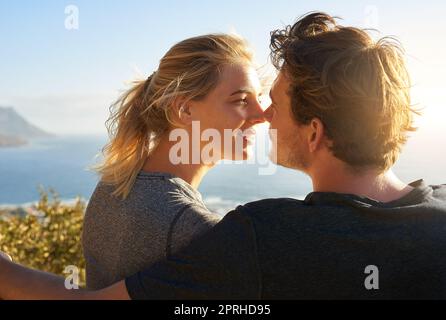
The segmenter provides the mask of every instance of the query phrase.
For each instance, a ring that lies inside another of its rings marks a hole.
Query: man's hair
[[[410,96],[410,79],[405,65],[404,52],[398,41],[388,37],[374,41],[366,31],[357,28],[338,25],[334,17],[324,13],[312,13],[305,16],[292,26],[271,32],[271,59],[276,68],[284,73],[291,82],[289,94],[291,100],[292,114],[297,123],[303,125],[309,124],[316,117],[324,123],[327,138],[332,142],[330,147],[334,156],[348,164],[354,169],[375,168],[385,171],[391,167],[397,159],[402,147],[407,140],[407,132],[416,130],[413,126],[413,113],[418,113],[411,107]]]

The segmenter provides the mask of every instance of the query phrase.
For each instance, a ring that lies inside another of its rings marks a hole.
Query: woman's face
[[[250,65],[237,64],[225,66],[222,70],[220,80],[217,86],[203,99],[199,101],[192,101],[190,107],[191,117],[192,121],[198,121],[200,125],[201,141],[200,148],[202,156],[207,154],[214,160],[246,160],[249,155],[250,148],[254,142],[254,138],[255,132],[252,126],[265,121],[262,108],[259,101],[262,89],[256,70]],[[216,141],[218,134],[220,138],[220,144]],[[214,146],[213,151],[209,146]]]

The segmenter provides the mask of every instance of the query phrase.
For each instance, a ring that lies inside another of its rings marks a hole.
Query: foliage
[[[57,193],[52,190],[47,191],[40,189],[40,202],[26,210],[21,209],[8,214],[0,212],[0,250],[10,254],[14,261],[29,267],[65,276],[64,271],[67,266],[76,266],[80,272],[80,285],[85,284],[85,262],[82,251],[81,240],[82,226],[85,209],[85,202],[78,197],[74,203],[69,205],[61,202]]]

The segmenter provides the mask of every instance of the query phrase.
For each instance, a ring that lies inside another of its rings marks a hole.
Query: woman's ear
[[[178,122],[182,125],[186,126],[191,125],[192,121],[192,117],[190,107],[190,101],[188,101],[184,98],[176,98],[173,104],[173,113]]]

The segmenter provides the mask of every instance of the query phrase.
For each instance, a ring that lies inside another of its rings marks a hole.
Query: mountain
[[[9,107],[0,107],[0,147],[11,146],[16,146],[26,144],[29,139],[51,137],[50,134],[35,126],[30,123],[17,113],[13,108]]]

